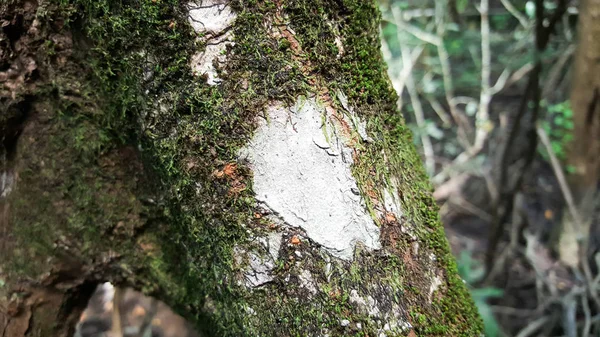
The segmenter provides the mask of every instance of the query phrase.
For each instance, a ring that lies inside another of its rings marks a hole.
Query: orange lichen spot
[[[291,244],[298,245],[301,243],[300,238],[299,240],[298,236],[294,235],[291,239],[290,242]]]
[[[544,217],[548,220],[549,220],[553,219],[554,215],[553,211],[549,209],[546,209],[544,213]]]
[[[237,164],[235,163],[227,163],[223,169],[223,174],[224,174],[229,177],[233,177],[235,173],[237,168]]]

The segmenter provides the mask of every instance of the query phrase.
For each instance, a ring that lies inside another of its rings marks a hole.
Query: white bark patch
[[[265,242],[272,259],[275,261],[278,259],[279,250],[281,246],[282,238],[282,234],[280,233],[274,232],[276,233],[272,233],[266,238]]]
[[[252,288],[260,286],[273,280],[273,277],[270,272],[275,266],[274,262],[268,257],[261,256],[257,254],[251,253],[249,255],[249,268],[245,274],[246,286]]]
[[[438,276],[437,275],[432,278],[430,287],[429,292],[429,300],[431,303],[434,292],[438,290],[441,285],[443,284],[443,279]]]
[[[357,306],[361,313],[367,314],[372,317],[380,317],[382,314],[378,306],[376,300],[372,296],[368,296],[364,298],[359,295],[358,291],[353,289],[350,294],[349,298],[349,302]]]
[[[403,320],[395,320],[389,322],[385,324],[383,328],[378,331],[380,337],[385,337],[387,336],[386,332],[394,332],[398,331],[398,330],[403,332],[412,329],[412,325],[408,322]]]
[[[231,10],[226,0],[202,0],[200,1],[193,1],[188,4],[190,25],[198,32],[202,32],[215,35],[230,27],[236,16]]]
[[[362,296],[357,289],[351,289],[349,297],[349,302],[355,306],[359,313],[367,315],[374,321],[377,323],[380,328],[378,331],[379,336],[386,336],[386,332],[403,332],[413,327],[411,325],[405,318],[403,314],[404,310],[396,303],[392,303],[391,308],[384,305],[370,295]],[[388,291],[379,292],[388,298],[380,298],[384,302],[393,302],[392,296],[393,292],[391,289]]]
[[[307,270],[301,270],[303,271],[299,274],[300,286],[308,290],[311,295],[315,295],[317,292],[316,285],[315,287],[315,282],[312,277],[311,273]]]
[[[342,55],[343,57],[344,51],[344,47],[340,37],[338,36],[336,36],[334,42],[335,43],[337,48],[338,48],[338,52],[336,56],[337,59],[341,58]]]
[[[215,67],[215,61],[220,64],[226,62],[225,52],[228,45],[233,45],[233,34],[228,30],[231,26],[236,17],[229,6],[228,1],[222,0],[202,0],[188,3],[189,13],[189,22],[196,32],[202,35],[201,39],[206,42],[205,50],[192,56],[191,61],[191,67],[194,74],[207,76],[207,83],[210,85],[215,85],[221,82],[217,75],[217,70]]]
[[[337,134],[342,134],[324,118],[325,111],[313,98],[299,100],[291,109],[281,105],[267,107],[268,122],[261,119],[255,136],[246,148],[241,151],[241,157],[247,157],[254,172],[254,189],[257,199],[265,204],[285,221],[287,225],[304,229],[310,239],[321,245],[337,257],[347,260],[352,260],[355,245],[359,242],[372,249],[380,249],[379,229],[367,212],[350,169],[352,162],[352,151]]]
[[[399,197],[396,188],[393,188],[393,192],[391,192],[387,189],[384,190],[383,197],[384,206],[386,210],[393,213],[399,218],[403,215],[400,205]]]
[[[271,281],[275,278],[271,274],[277,260],[282,241],[282,234],[277,232],[273,232],[264,237],[259,237],[255,239],[260,243],[260,248],[257,250],[248,251],[240,247],[236,247],[234,250],[235,257],[238,264],[243,264],[245,259],[247,259],[247,265],[244,273],[245,285],[249,288],[253,288],[261,286]]]
[[[7,196],[12,192],[14,184],[14,176],[11,171],[5,171],[1,173],[0,178],[0,197],[4,198],[5,197]]]

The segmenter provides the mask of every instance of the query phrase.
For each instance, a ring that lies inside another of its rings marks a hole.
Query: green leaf
[[[542,123],[542,127],[546,132],[546,133],[550,134],[551,132],[551,128],[550,124],[546,121],[543,121]]]
[[[464,279],[467,284],[471,284],[476,282],[480,280],[484,275],[484,271],[483,267],[479,266],[479,262],[472,258],[472,252],[468,250],[463,250],[457,260],[458,271],[460,276]]]
[[[471,293],[474,299],[476,298],[484,300],[488,298],[501,297],[503,296],[503,290],[498,288],[488,287],[484,288],[478,289],[472,289]]]
[[[551,143],[551,148],[552,146],[553,151],[557,157],[562,158],[563,158],[565,154],[564,151],[563,147],[561,143],[556,141]]]
[[[492,311],[490,306],[484,302],[476,301],[476,305],[484,324],[485,336],[488,337],[496,337],[499,335],[500,329],[499,325]]]
[[[554,118],[554,123],[559,126],[562,126],[564,122],[564,118],[562,116],[558,116]]]
[[[565,120],[564,127],[565,129],[572,130],[574,128],[574,124],[573,121],[569,120],[567,120],[566,122]]]
[[[563,141],[564,143],[568,143],[572,141],[573,139],[573,135],[570,133],[566,133],[563,137]]]

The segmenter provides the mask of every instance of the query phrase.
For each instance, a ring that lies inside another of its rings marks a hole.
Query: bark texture
[[[574,74],[571,95],[574,123],[574,140],[569,156],[569,163],[574,166],[576,170],[572,184],[574,188],[575,196],[580,203],[587,199],[588,205],[582,205],[586,213],[591,214],[592,210],[589,203],[593,201],[593,196],[597,189],[600,176],[600,122],[600,77],[596,75],[600,73],[600,42],[597,37],[600,33],[600,1],[594,0],[586,0],[582,2],[579,20],[578,35],[579,42],[575,55]]]
[[[426,175],[400,114],[395,109],[396,99],[379,52],[378,11],[374,2],[361,0],[213,1],[181,2],[174,0],[11,0],[0,3],[0,110],[2,194],[0,198],[0,328],[1,336],[71,336],[77,319],[97,284],[108,281],[118,286],[129,286],[161,299],[195,324],[200,333],[207,336],[478,336],[482,325],[451,257]]]
[[[594,223],[599,203],[598,192],[600,179],[600,105],[600,43],[597,38],[600,33],[600,0],[586,0],[581,3],[580,15],[578,21],[578,44],[574,59],[572,85],[570,98],[573,112],[573,138],[568,155],[567,162],[576,169],[569,177],[569,183],[573,196],[573,202],[577,210],[577,217],[573,218],[572,213],[566,209],[558,244],[561,260],[572,266],[577,266],[588,253],[588,249],[580,247],[580,242],[584,242],[583,247],[588,247],[593,251],[598,245],[597,237],[600,229]]]

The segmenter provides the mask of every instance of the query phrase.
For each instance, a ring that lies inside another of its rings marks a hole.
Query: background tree
[[[118,286],[130,286],[161,299],[194,323],[202,335],[228,336],[349,335],[411,335],[478,336],[480,329],[478,317],[449,252],[425,173],[396,106],[396,98],[388,80],[379,48],[377,7],[370,1],[201,1],[184,3],[174,0],[11,0],[0,3],[1,158],[2,180],[0,234],[0,330],[3,336],[70,336],[80,314],[97,285],[107,280]]]

